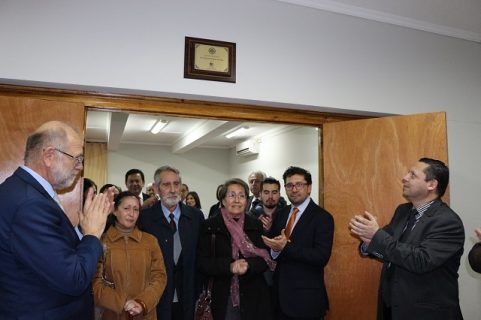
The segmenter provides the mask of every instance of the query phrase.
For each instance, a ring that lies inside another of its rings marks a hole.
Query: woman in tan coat
[[[128,192],[122,192],[114,199],[114,208],[115,222],[102,237],[104,248],[104,256],[98,266],[96,276],[93,282],[94,298],[96,306],[100,308],[102,314],[100,319],[111,320],[137,319],[150,320],[156,320],[156,306],[160,299],[166,285],[167,278],[162,254],[156,238],[149,234],[140,231],[136,226],[140,205],[139,200],[135,194]]]

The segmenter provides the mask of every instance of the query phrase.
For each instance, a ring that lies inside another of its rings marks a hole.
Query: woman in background
[[[202,211],[203,214],[205,219],[207,219],[207,215],[201,207],[200,200],[199,196],[198,196],[197,192],[193,191],[192,191],[188,193],[186,197],[186,203],[188,206],[196,208]]]
[[[223,186],[220,192],[223,206],[218,214],[204,222],[199,246],[198,263],[200,271],[208,278],[213,278],[212,305],[214,320],[268,320],[272,318],[269,292],[263,273],[268,267],[273,270],[275,266],[261,238],[263,231],[262,222],[256,218],[245,213],[249,191],[248,185],[240,179],[230,179]],[[212,252],[211,245],[212,234],[215,234],[215,252]]]
[[[156,306],[160,299],[166,285],[167,278],[162,254],[156,238],[149,234],[142,232],[135,226],[139,215],[140,202],[137,196],[127,191],[117,195],[114,200],[114,222],[102,237],[102,241],[104,248],[104,256],[97,268],[97,272],[93,282],[94,298],[96,306],[101,308],[103,313],[99,319],[112,320],[137,319],[156,320]]]
[[[199,196],[198,195],[195,191],[192,191],[188,193],[186,197],[186,204],[191,207],[194,207],[198,209],[201,209],[201,205]]]

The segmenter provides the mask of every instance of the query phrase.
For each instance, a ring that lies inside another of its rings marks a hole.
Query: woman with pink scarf
[[[269,267],[272,271],[275,266],[261,238],[263,230],[262,223],[257,218],[245,214],[245,210],[249,193],[248,185],[242,180],[235,178],[227,181],[220,192],[220,196],[222,204],[221,213],[205,221],[200,241],[198,261],[200,271],[206,276],[206,284],[209,278],[213,278],[212,301],[214,320],[268,320],[272,318],[270,296],[268,287],[263,274]],[[212,234],[215,234],[215,253],[211,246]]]

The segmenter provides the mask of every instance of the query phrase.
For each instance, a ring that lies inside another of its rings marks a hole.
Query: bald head
[[[37,129],[27,138],[24,161],[26,165],[47,180],[57,191],[71,186],[74,181],[83,168],[83,142],[79,134],[70,126],[65,123],[58,121],[51,121],[43,124]]]
[[[43,124],[32,133],[27,139],[24,159],[26,166],[40,160],[42,152],[45,148],[50,147],[58,148],[63,150],[65,146],[76,140],[80,141],[80,136],[73,128],[64,122],[56,121],[50,121]]]

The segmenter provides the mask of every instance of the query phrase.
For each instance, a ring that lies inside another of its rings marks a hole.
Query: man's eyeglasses
[[[84,158],[84,156],[74,156],[61,150],[57,148],[54,148],[54,150],[58,151],[58,152],[71,158],[78,164],[83,164]]]
[[[308,185],[307,183],[299,182],[295,183],[291,183],[285,184],[285,188],[288,190],[292,190],[294,187],[298,190],[300,190],[304,188],[304,186]]]

